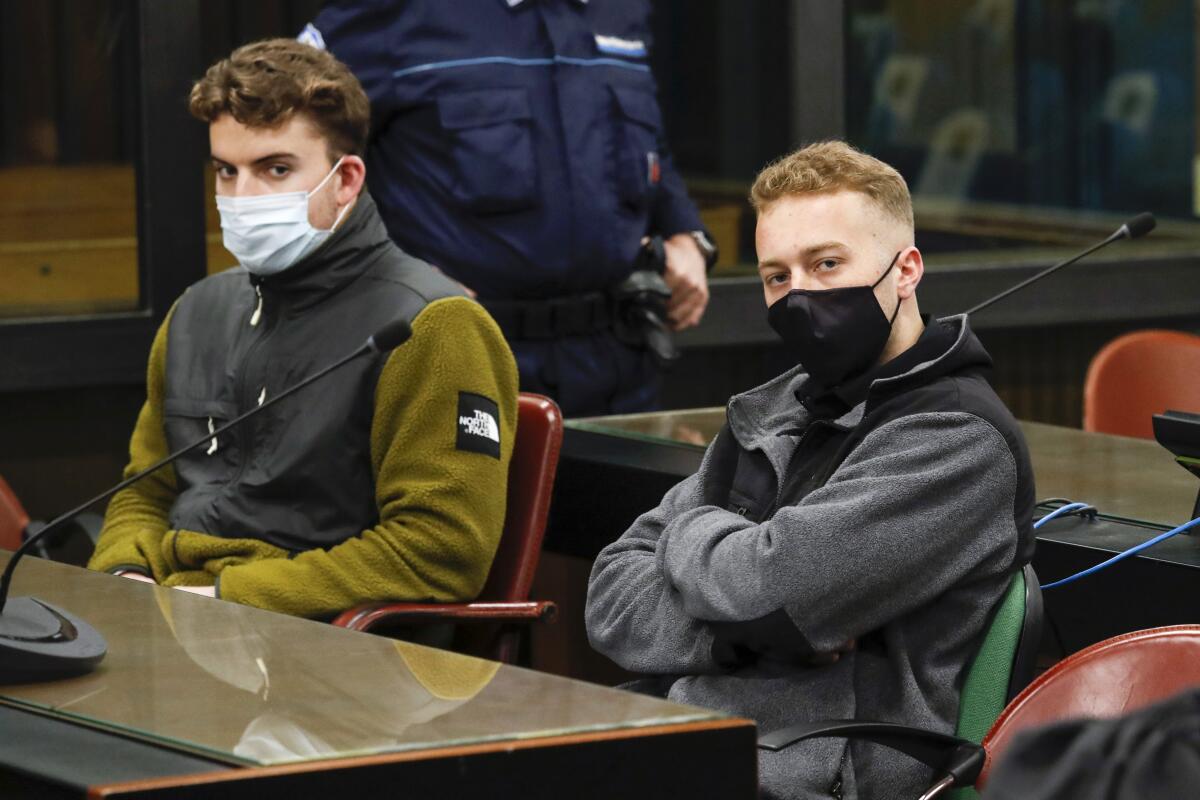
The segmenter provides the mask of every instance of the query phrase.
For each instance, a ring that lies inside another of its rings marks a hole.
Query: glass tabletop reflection
[[[700,449],[705,448],[717,434],[724,422],[725,407],[707,407],[703,408],[569,419],[565,423],[566,427],[623,437],[668,444],[690,446]]]
[[[1171,526],[1189,520],[1200,482],[1176,464],[1172,456],[1155,441],[1095,433],[1034,422],[1021,422],[1031,454],[1038,499],[1061,497],[1095,504],[1103,514]],[[703,448],[717,435],[724,421],[724,407],[705,408],[567,420],[566,426],[590,432],[678,446]]]
[[[13,596],[32,595],[84,618],[108,640],[108,655],[93,674],[50,683],[0,686],[0,703],[114,731],[227,762],[261,765],[726,718],[718,713],[362,633],[28,557],[14,573]],[[2,552],[0,567],[10,555]]]

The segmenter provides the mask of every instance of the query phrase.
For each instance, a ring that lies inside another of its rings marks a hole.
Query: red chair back
[[[1095,644],[1059,662],[1033,682],[1008,705],[983,740],[987,761],[975,786],[982,788],[994,763],[1022,730],[1071,718],[1113,718],[1137,710],[1190,688],[1200,686],[1200,625],[1182,625],[1149,629],[1120,635]]]
[[[12,551],[17,549],[23,541],[23,535],[30,521],[29,516],[7,482],[0,476],[0,548]]]
[[[1084,430],[1153,439],[1152,415],[1168,409],[1200,413],[1200,336],[1168,330],[1143,330],[1123,335],[1106,344],[1090,362],[1084,386]]]
[[[551,398],[531,393],[520,393],[518,400],[518,424],[508,478],[507,507],[503,533],[488,577],[478,601],[518,602],[527,600],[540,556],[563,434],[563,421],[560,409]]]

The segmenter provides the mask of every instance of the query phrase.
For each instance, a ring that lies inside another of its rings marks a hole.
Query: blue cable
[[[1200,518],[1196,518],[1160,535],[1127,550],[1099,564],[1067,577],[1039,587],[1043,590],[1054,588],[1087,576],[1112,565],[1171,537],[1188,530],[1200,524]],[[1038,522],[1035,527],[1043,521],[1048,521],[1049,515]]]
[[[1033,524],[1033,528],[1037,529],[1046,523],[1054,519],[1059,517],[1081,509],[1088,508],[1088,504],[1077,502],[1072,502],[1056,509],[1038,520]]]

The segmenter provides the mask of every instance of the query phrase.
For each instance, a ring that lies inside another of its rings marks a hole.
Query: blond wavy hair
[[[846,190],[859,192],[867,196],[888,216],[912,229],[914,223],[911,197],[905,180],[893,167],[841,141],[832,140],[812,144],[774,161],[759,173],[750,191],[750,201],[759,215],[774,202],[788,196],[833,192]]]
[[[347,67],[329,53],[293,39],[279,38],[255,42],[238,48],[228,57],[213,64],[193,86],[189,99],[189,109],[192,115],[211,124],[224,114],[230,114],[238,122],[251,128],[274,128],[284,124],[296,114],[306,114],[326,140],[331,162],[346,154],[363,155],[368,137],[370,109],[368,99],[360,83]]]

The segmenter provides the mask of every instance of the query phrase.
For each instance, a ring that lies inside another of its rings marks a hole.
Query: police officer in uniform
[[[522,389],[553,395],[568,415],[631,412],[656,406],[659,364],[671,358],[669,332],[697,324],[709,299],[705,273],[717,256],[668,154],[649,61],[648,0],[509,0],[368,2],[331,2],[301,34],[301,40],[330,50],[357,74],[371,100],[370,187],[393,239],[408,252],[433,264],[471,290],[500,324],[517,358]],[[658,258],[639,258],[651,238],[659,237]],[[650,269],[628,280],[639,260]]]

